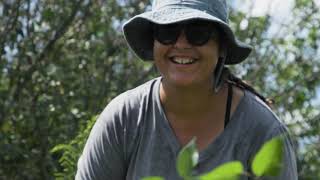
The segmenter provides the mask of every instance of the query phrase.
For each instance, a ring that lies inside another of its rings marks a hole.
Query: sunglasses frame
[[[219,32],[218,28],[215,27],[214,24],[207,21],[196,20],[192,20],[190,21],[182,22],[178,23],[162,25],[160,24],[153,24],[153,38],[162,44],[167,45],[172,45],[176,43],[182,31],[184,32],[188,43],[194,46],[201,46],[205,44],[212,38],[216,38],[219,36]],[[196,24],[201,25],[201,28],[204,28],[208,30],[205,32],[194,35],[192,32],[194,32],[199,31],[200,33],[199,29],[193,28]],[[160,33],[161,29],[163,32],[162,36]],[[201,34],[203,38],[198,38],[201,37]],[[169,35],[171,32],[171,36]]]

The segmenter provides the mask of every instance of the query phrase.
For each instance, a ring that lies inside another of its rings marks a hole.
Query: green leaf
[[[190,178],[191,176],[192,171],[194,167],[198,162],[198,160],[199,154],[196,148],[196,142],[195,144],[196,138],[193,138],[187,145],[183,147],[181,151],[179,152],[177,160],[177,170],[179,175],[184,178]]]
[[[52,20],[55,15],[53,11],[51,9],[47,9],[43,11],[43,19],[47,21],[48,21]]]
[[[271,176],[276,176],[280,173],[282,165],[283,145],[283,140],[280,136],[272,139],[265,143],[255,156],[254,161],[253,159],[252,167],[253,173],[257,176],[266,176],[264,175]]]
[[[50,150],[51,153],[55,153],[61,151],[63,151],[69,149],[70,146],[65,144],[58,144],[60,145],[56,145],[53,149]]]
[[[202,180],[237,180],[239,176],[240,175],[242,174],[244,170],[243,166],[240,161],[233,161],[221,165],[214,169],[210,172],[200,176],[199,179]]]
[[[151,177],[145,177],[141,179],[143,180],[164,180],[164,178],[157,176],[149,176]]]

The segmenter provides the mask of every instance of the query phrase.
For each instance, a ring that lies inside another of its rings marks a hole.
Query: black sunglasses
[[[206,21],[196,20],[194,21],[189,21],[181,23],[169,24],[164,25],[156,24],[153,25],[153,34],[154,38],[162,44],[166,45],[170,45],[175,44],[183,29],[187,40],[191,45],[197,46],[201,46],[207,43],[210,39],[210,38],[214,38],[218,36],[218,32],[217,28],[215,28],[213,24]]]

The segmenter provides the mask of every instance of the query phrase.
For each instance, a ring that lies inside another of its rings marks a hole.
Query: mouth
[[[192,64],[196,62],[196,59],[188,57],[170,57],[170,59],[169,57],[170,61],[176,64],[178,64],[187,65]]]

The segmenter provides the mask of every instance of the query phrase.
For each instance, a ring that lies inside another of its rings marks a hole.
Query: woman
[[[137,180],[147,176],[161,176],[169,180],[174,179],[180,179],[175,168],[177,154],[186,143],[190,141],[192,137],[197,137],[197,147],[200,152],[199,161],[194,173],[199,174],[206,172],[228,161],[239,160],[244,164],[246,171],[250,173],[250,161],[262,144],[273,137],[287,132],[285,127],[270,110],[266,104],[266,100],[247,85],[237,78],[230,74],[225,65],[237,64],[245,60],[251,51],[251,47],[237,40],[228,24],[228,15],[226,2],[222,0],[155,0],[152,7],[152,11],[135,16],[126,23],[123,28],[125,37],[129,45],[142,60],[153,60],[162,76],[152,80],[113,99],[101,114],[92,130],[78,164],[76,179],[111,179],[115,180],[128,179]],[[286,138],[285,142],[284,167],[278,179],[297,179],[295,158],[290,140]]]

